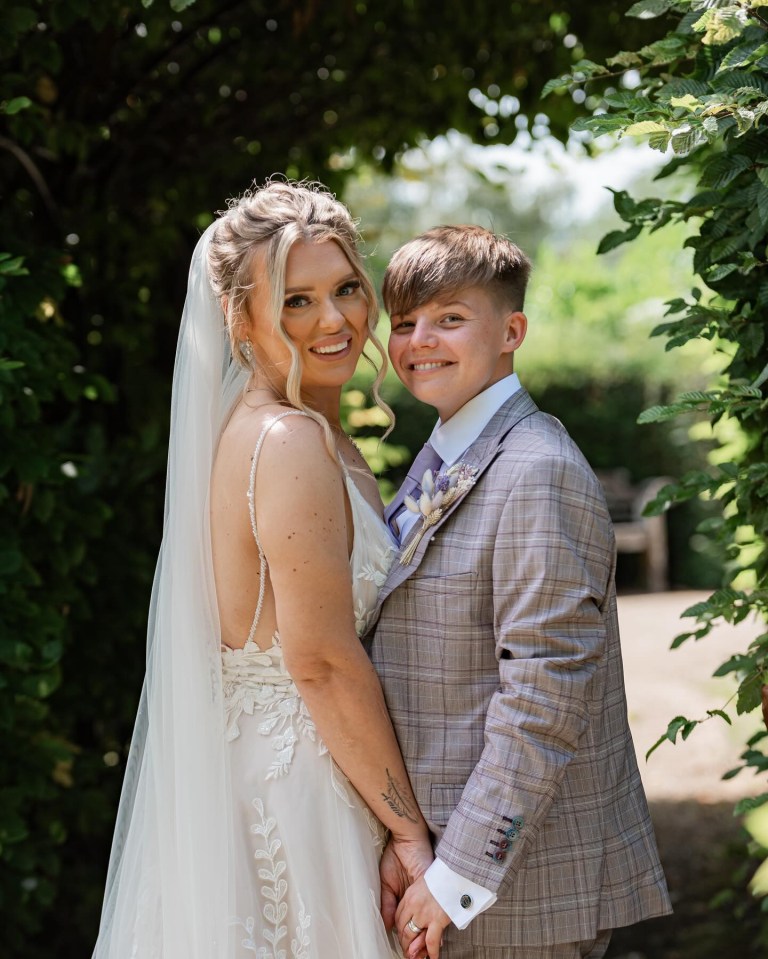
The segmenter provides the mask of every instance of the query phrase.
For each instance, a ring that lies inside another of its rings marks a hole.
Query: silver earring
[[[240,352],[248,365],[252,364],[254,353],[252,345],[249,339],[246,339],[240,342]]]

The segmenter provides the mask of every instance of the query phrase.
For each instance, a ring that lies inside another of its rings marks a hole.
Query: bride
[[[163,541],[152,594],[145,682],[121,797],[95,959],[331,959],[337,957],[385,959],[398,954],[381,922],[378,864],[387,830],[413,881],[433,860],[426,825],[415,802],[375,674],[358,638],[368,626],[379,587],[394,556],[374,478],[340,425],[339,399],[368,339],[376,345],[377,298],[361,264],[354,225],[345,207],[319,185],[270,181],[240,198],[204,233],[193,256],[175,366]]]

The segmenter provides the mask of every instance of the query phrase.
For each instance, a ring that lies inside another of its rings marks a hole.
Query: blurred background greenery
[[[641,409],[713,377],[712,358],[687,348],[670,358],[648,334],[664,313],[663,301],[690,286],[690,265],[673,230],[596,257],[599,236],[618,224],[604,184],[641,191],[654,169],[609,141],[569,137],[568,124],[580,113],[600,108],[600,97],[577,86],[542,103],[541,87],[588,56],[599,61],[622,48],[635,50],[660,34],[656,23],[623,17],[629,2],[580,3],[563,0],[428,3],[423,0],[327,0],[13,0],[3,8],[0,36],[0,478],[0,730],[0,893],[6,953],[20,959],[88,956],[95,936],[114,815],[143,672],[147,607],[161,528],[171,374],[189,256],[199,233],[228,197],[272,173],[319,178],[346,198],[361,224],[377,278],[395,245],[437,222],[476,221],[508,234],[532,255],[534,271],[527,307],[531,331],[516,367],[539,405],[561,418],[596,468],[626,467],[633,479],[680,473],[707,455],[680,424],[635,425]],[[399,416],[388,452],[375,439],[382,431],[365,395],[366,377],[362,371],[346,395],[347,418],[390,490],[433,425],[434,412],[417,406],[389,376],[386,395]],[[706,586],[719,580],[720,563],[692,532],[704,507],[697,500],[670,513],[673,585]],[[632,70],[620,70],[609,84],[631,89]],[[631,567],[625,585],[639,585]]]

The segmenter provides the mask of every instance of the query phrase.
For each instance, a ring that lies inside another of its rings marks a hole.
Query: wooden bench
[[[663,591],[669,588],[669,572],[666,515],[645,517],[641,514],[646,504],[656,497],[661,488],[672,481],[667,477],[653,477],[634,485],[630,481],[629,471],[623,467],[612,470],[595,471],[604,491],[609,511],[614,524],[617,552],[641,554],[645,584],[649,592]]]

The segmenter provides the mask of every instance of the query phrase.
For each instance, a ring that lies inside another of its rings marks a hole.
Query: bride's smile
[[[368,335],[368,304],[358,277],[340,246],[332,240],[316,242],[298,240],[287,255],[283,304],[280,319],[281,330],[272,322],[269,297],[257,281],[249,301],[250,337],[258,361],[257,366],[266,371],[275,387],[274,376],[286,380],[291,366],[291,352],[282,330],[298,352],[302,371],[302,393],[316,395],[318,391],[331,390],[335,395],[353,374]],[[258,275],[264,272],[257,256],[254,268]]]

